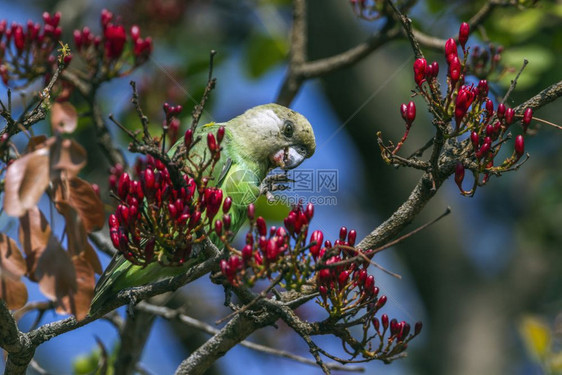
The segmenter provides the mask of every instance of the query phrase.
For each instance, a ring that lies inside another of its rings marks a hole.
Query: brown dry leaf
[[[85,259],[89,262],[93,269],[96,274],[101,275],[103,271],[102,265],[96,252],[89,242],[87,242],[84,254]]]
[[[64,170],[69,178],[77,176],[79,172],[86,164],[87,158],[85,149],[75,141],[68,139],[62,139],[61,137],[57,137],[55,143],[50,148],[50,166],[51,178],[54,179],[60,176],[61,170]]]
[[[18,278],[22,276],[26,273],[27,269],[26,263],[20,250],[17,246],[15,241],[4,234],[0,234],[0,268],[5,270],[18,277]]]
[[[4,300],[6,304],[10,310],[14,310],[18,309],[22,307],[26,304],[28,298],[28,294],[27,289],[24,283],[18,278],[0,268],[0,299]]]
[[[90,263],[84,256],[85,254],[78,256],[74,256],[72,260],[76,274],[76,281],[77,289],[76,293],[72,293],[63,297],[56,312],[63,313],[73,314],[77,320],[81,320],[86,317],[90,307],[91,302],[93,298],[95,285],[94,271]]]
[[[76,210],[65,201],[60,201],[56,200],[55,205],[56,209],[64,216],[65,220],[67,239],[67,246],[70,256],[79,255],[85,250],[85,245],[87,242],[86,232],[81,220]]]
[[[7,214],[18,217],[24,215],[27,210],[33,208],[37,203],[47,187],[49,183],[49,150],[46,148],[41,148],[14,161],[6,170],[5,181],[4,208]]]
[[[33,136],[30,138],[26,148],[26,153],[32,152],[40,148],[42,148],[51,145],[47,143],[47,137],[44,135],[39,135],[37,136]],[[50,140],[54,141],[54,138],[50,138]]]
[[[105,215],[103,203],[89,183],[81,178],[76,177],[63,182],[61,186],[56,188],[55,195],[55,202],[65,201],[76,210],[82,221],[88,233],[102,228],[105,222]]]
[[[17,309],[23,306],[27,302],[28,296],[27,290],[25,284],[19,280],[26,272],[26,263],[21,253],[14,240],[4,234],[0,234],[0,299],[5,301],[9,309]]]
[[[50,226],[42,212],[35,206],[29,210],[19,219],[20,223],[19,232],[19,240],[26,255],[27,269],[28,269],[29,277],[32,281],[37,281],[35,274],[38,260],[46,247],[50,237],[51,237],[51,230]]]
[[[79,255],[85,253],[85,257],[91,264],[93,268],[97,273],[101,274],[101,264],[95,252],[89,243],[87,238],[87,234],[81,219],[76,210],[66,202],[55,200],[55,206],[60,213],[65,217],[68,248],[68,251],[71,256]]]
[[[78,115],[76,110],[74,106],[69,102],[56,102],[52,104],[51,113],[51,126],[54,132],[71,133],[76,129],[78,121]]]
[[[55,237],[51,235],[47,245],[38,261],[37,268],[35,274],[38,280],[41,292],[51,300],[56,301],[60,304],[63,297],[76,293],[77,289],[76,280],[76,273],[71,258]]]

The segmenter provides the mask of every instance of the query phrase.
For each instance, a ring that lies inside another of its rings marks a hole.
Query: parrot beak
[[[289,146],[278,151],[271,156],[271,160],[274,165],[282,169],[287,170],[295,168],[303,162],[307,155],[306,151],[303,147],[295,146]]]

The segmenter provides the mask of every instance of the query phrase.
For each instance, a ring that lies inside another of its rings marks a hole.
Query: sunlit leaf
[[[562,352],[559,352],[550,356],[548,365],[550,370],[552,374],[558,374],[562,373]]]
[[[511,12],[504,14],[504,16],[497,18],[494,23],[494,27],[503,33],[517,37],[518,40],[524,40],[534,35],[533,31],[537,30],[540,26],[541,22],[544,22],[545,15],[543,10],[539,9],[528,9],[524,12]],[[513,25],[517,25],[517,27],[513,27]]]
[[[30,138],[27,145],[26,149],[26,153],[32,152],[39,148],[45,147],[47,144],[47,137],[44,135],[38,135]],[[53,142],[54,142],[54,138],[51,138]]]
[[[520,331],[524,342],[529,352],[539,360],[545,359],[550,351],[551,335],[549,326],[540,318],[533,316],[527,316],[522,319],[520,326]]]
[[[76,275],[76,282],[77,288],[76,293],[71,293],[63,297],[57,310],[58,312],[72,314],[79,320],[85,318],[88,312],[94,293],[95,284],[94,271],[88,260],[82,255],[78,256],[74,256],[72,259]]]
[[[87,158],[85,149],[75,141],[58,137],[56,142],[50,147],[50,165],[52,178],[58,177],[60,171],[64,170],[68,177],[75,177],[86,164]]]
[[[90,232],[101,229],[105,221],[105,216],[103,203],[95,192],[90,183],[82,179],[75,177],[62,183],[56,190],[55,202],[66,202],[76,210],[82,221],[86,230]]]
[[[15,276],[20,277],[26,273],[27,269],[26,263],[20,250],[17,246],[15,241],[4,234],[0,234],[0,268],[9,272]]]
[[[7,169],[5,181],[4,208],[7,214],[18,217],[23,215],[27,210],[32,208],[36,205],[49,183],[49,151],[45,148],[41,148],[14,161]]]
[[[19,219],[20,223],[19,232],[19,240],[26,255],[26,260],[29,277],[32,281],[37,281],[35,274],[38,260],[46,247],[50,237],[51,237],[51,228],[45,217],[38,207],[36,206],[29,210]]]
[[[26,273],[27,267],[21,252],[17,246],[14,240],[4,234],[0,234],[0,299],[5,301],[9,309],[17,309],[23,306],[27,301],[28,296],[26,287],[24,283],[20,281],[20,277]]]
[[[512,48],[508,49],[502,53],[502,64],[515,69],[513,73],[503,75],[500,82],[503,86],[508,87],[521,67],[525,58],[530,61],[520,76],[517,82],[517,89],[524,89],[530,87],[535,83],[536,77],[552,68],[554,63],[554,57],[551,50],[538,46],[528,46],[530,47]]]
[[[56,102],[52,104],[51,113],[51,126],[54,132],[71,133],[76,129],[78,121],[78,115],[76,110],[74,106],[69,102]]]
[[[0,267],[0,299],[4,300],[9,309],[12,310],[18,309],[24,306],[27,301],[28,297],[27,289],[25,285],[19,278],[4,270]]]
[[[258,78],[271,68],[284,60],[288,52],[288,46],[284,37],[277,37],[259,33],[255,33],[250,38],[247,44],[248,48],[247,55],[248,60],[246,66],[248,70],[248,74],[253,78]]]

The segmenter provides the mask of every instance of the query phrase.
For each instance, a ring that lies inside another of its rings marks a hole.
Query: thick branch
[[[424,173],[413,190],[408,198],[385,222],[380,225],[364,238],[356,247],[366,249],[377,248],[389,241],[399,234],[415,217],[425,206],[429,201],[433,197],[444,180],[435,178],[435,188],[433,188],[431,177],[428,173]]]
[[[0,347],[7,351],[9,353],[5,368],[5,374],[25,374],[27,367],[33,356],[35,348],[31,346],[28,338],[24,333],[20,332],[14,319],[3,300],[0,300]]]
[[[515,107],[514,110],[519,114],[523,113],[524,110],[529,107],[535,110],[543,106],[552,102],[562,96],[562,81],[558,81],[560,82],[554,84],[543,90],[539,93],[534,96],[523,103]]]
[[[469,24],[471,32],[472,32],[488,18],[494,9],[499,6],[506,6],[513,5],[508,1],[487,1],[480,9],[467,23]],[[427,48],[430,48],[437,51],[443,51],[445,46],[446,40],[435,37],[414,29],[412,31],[414,36],[421,45]]]
[[[305,63],[307,59],[306,53],[307,45],[307,34],[308,36],[306,17],[306,0],[293,0],[293,25],[291,31],[291,40],[290,63],[292,65],[299,65]]]
[[[120,336],[120,344],[114,370],[116,374],[129,375],[134,374],[141,357],[156,316],[151,313],[135,308],[132,314],[128,315],[122,332]]]
[[[249,311],[244,313],[236,315],[216,334],[181,363],[176,371],[176,375],[184,374],[194,375],[203,374],[217,359],[221,357],[255,331],[260,328],[273,324],[278,318],[276,314],[268,312],[254,318],[252,318],[253,311]]]
[[[367,56],[372,52],[385,44],[399,36],[399,29],[395,28],[387,31],[375,34],[362,43],[339,54],[325,58],[305,63],[301,67],[297,69],[298,75],[305,79],[315,78],[337,70],[349,67]]]
[[[188,326],[212,335],[218,334],[220,330],[206,323],[181,313],[178,310],[169,308],[164,306],[158,306],[143,302],[141,302],[135,309],[149,312],[167,319],[176,319]],[[312,365],[316,365],[316,362],[304,357],[285,351],[276,349],[245,340],[240,342],[240,345],[256,351],[290,359],[302,363]],[[329,369],[352,372],[361,372],[365,370],[361,367],[343,366],[336,363],[330,363],[326,364]]]

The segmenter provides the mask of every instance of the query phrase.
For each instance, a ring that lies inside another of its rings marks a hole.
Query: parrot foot
[[[289,187],[286,183],[294,182],[294,180],[288,178],[287,173],[281,173],[269,175],[264,179],[260,185],[260,195],[265,195],[269,202],[273,202],[275,199],[272,192],[277,191],[289,190]]]

